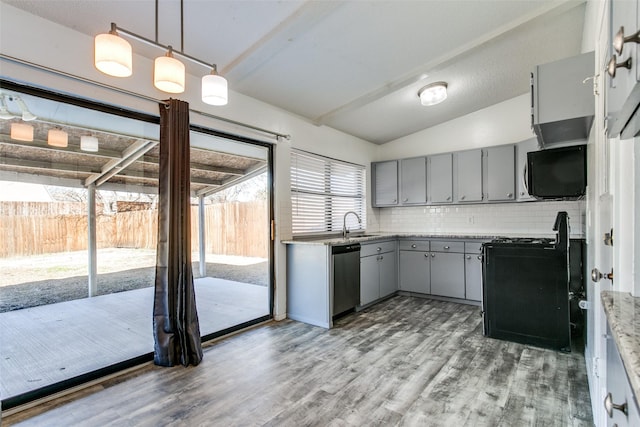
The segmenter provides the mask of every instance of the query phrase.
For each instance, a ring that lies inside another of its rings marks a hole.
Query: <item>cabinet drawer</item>
[[[482,246],[484,242],[465,242],[465,247],[464,252],[467,254],[481,254],[482,252]]]
[[[394,239],[394,241],[388,241],[362,244],[361,249],[361,257],[364,257],[382,253],[385,253],[395,251],[397,247],[397,243]]]
[[[401,240],[399,243],[399,249],[402,250],[427,251],[431,250],[430,249],[430,242],[427,240]]]
[[[430,247],[431,252],[447,252],[460,253],[464,253],[464,241],[445,241],[431,240]]]

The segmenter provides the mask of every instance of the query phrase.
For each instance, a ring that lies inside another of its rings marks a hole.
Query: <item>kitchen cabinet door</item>
[[[469,300],[478,301],[482,301],[482,260],[481,255],[473,254],[465,254],[465,299]]]
[[[398,161],[394,160],[395,161],[389,161],[374,163],[372,165],[372,172],[374,176],[373,180],[374,188],[374,206],[391,206],[398,205]]]
[[[425,204],[427,196],[427,170],[425,157],[405,159],[400,161],[401,180],[400,182],[401,204]]]
[[[457,169],[456,175],[457,179],[457,189],[456,202],[473,202],[482,201],[483,197],[482,186],[482,149],[464,151],[456,153]]]
[[[388,252],[380,255],[378,260],[379,270],[379,292],[381,298],[392,294],[397,291],[397,265],[396,252]]]
[[[505,146],[492,147],[486,148],[487,179],[486,186],[488,201],[504,201],[515,200],[515,145],[503,145]]]
[[[464,255],[457,253],[442,253],[431,252],[431,294],[448,297],[464,299],[465,295]]]
[[[427,199],[429,203],[451,203],[453,200],[453,171],[452,152],[428,157],[428,181],[428,197]]]
[[[430,256],[429,252],[411,251],[400,251],[400,269],[399,267],[400,278],[399,289],[403,291],[427,294],[430,294]]]
[[[362,257],[360,260],[361,266],[360,295],[360,305],[366,305],[380,298],[379,274],[378,255],[372,255],[374,256]]]
[[[528,140],[521,142],[516,145],[516,191],[517,193],[516,200],[521,201],[536,200],[529,193],[527,186],[527,152],[538,151],[538,143],[537,139],[533,138]]]

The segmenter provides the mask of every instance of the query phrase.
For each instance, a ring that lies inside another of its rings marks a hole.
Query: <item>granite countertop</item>
[[[626,372],[636,397],[640,397],[640,298],[634,297],[629,293],[610,291],[602,291],[601,298],[611,331],[621,357]]]
[[[327,245],[335,245],[353,243],[364,243],[384,239],[407,238],[452,239],[467,239],[490,240],[507,237],[512,238],[554,238],[555,234],[542,235],[538,234],[535,235],[523,233],[482,234],[459,234],[431,232],[427,233],[388,232],[364,233],[364,236],[354,232],[352,236],[347,239],[345,239],[340,236],[321,236],[295,239],[281,241],[285,244]]]

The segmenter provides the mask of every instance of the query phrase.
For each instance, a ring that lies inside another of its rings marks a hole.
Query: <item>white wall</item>
[[[327,127],[318,127],[299,117],[233,91],[233,81],[229,82],[230,89],[229,104],[223,107],[215,107],[202,103],[199,96],[200,76],[187,75],[187,90],[176,98],[188,101],[193,109],[286,134],[291,134],[291,141],[281,141],[275,144],[274,174],[275,190],[276,238],[275,250],[276,274],[275,317],[280,319],[286,315],[286,257],[285,246],[278,242],[291,238],[291,215],[289,171],[289,154],[291,147],[297,148],[368,166],[375,156],[376,148],[373,144]],[[152,84],[152,61],[142,57],[134,56],[134,75],[128,78],[113,78],[98,72],[93,65],[93,38],[29,14],[0,2],[0,50],[3,54],[87,79],[158,99],[167,99],[170,95],[157,91]],[[141,112],[158,115],[158,104],[88,83],[0,59],[0,74],[7,79],[87,98]],[[261,139],[265,137],[213,119],[194,114],[191,118],[192,123]]]

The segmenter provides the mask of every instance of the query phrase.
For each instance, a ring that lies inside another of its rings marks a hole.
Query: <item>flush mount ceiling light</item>
[[[68,134],[64,131],[60,129],[50,129],[48,132],[48,138],[47,143],[52,146],[64,148],[68,146]]]
[[[21,123],[11,123],[10,138],[16,140],[21,141],[32,142],[34,138],[34,128],[32,125]]]
[[[132,55],[129,43],[120,36],[124,36],[161,49],[165,51],[167,55],[155,58],[153,82],[156,88],[162,91],[170,93],[182,93],[185,89],[185,66],[174,55],[190,61],[211,70],[211,74],[202,77],[202,101],[211,105],[226,105],[228,98],[227,80],[217,74],[217,65],[207,63],[184,53],[183,8],[184,0],[180,0],[181,17],[181,47],[179,51],[165,45],[158,43],[158,4],[156,0],[156,32],[155,41],[151,40],[119,27],[115,23],[111,23],[111,29],[109,33],[96,36],[95,41],[95,60],[96,68],[106,74],[116,76],[130,76],[132,71],[131,59]]]
[[[439,104],[447,98],[447,83],[443,82],[436,82],[423,87],[419,90],[418,95],[423,106],[429,106]]]

